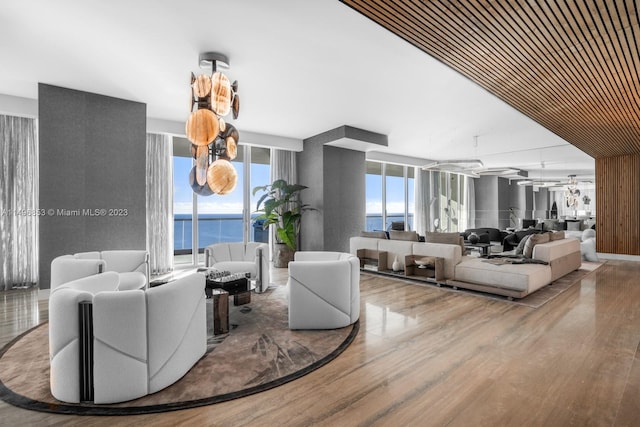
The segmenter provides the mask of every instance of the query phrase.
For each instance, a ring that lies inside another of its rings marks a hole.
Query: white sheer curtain
[[[466,210],[467,219],[466,224],[460,231],[464,231],[465,229],[476,228],[476,221],[475,198],[475,178],[469,177],[465,177],[466,184],[466,188],[464,206]]]
[[[414,217],[415,229],[420,235],[424,235],[428,231],[440,231],[435,224],[436,219],[441,227],[440,208],[441,191],[440,184],[440,172],[434,171],[426,171],[416,167],[414,191],[415,193],[415,208]],[[466,187],[465,198],[459,205],[464,210],[457,213],[459,220],[459,231],[463,231],[468,228],[475,228],[476,217],[475,202],[475,183],[474,178],[468,177],[464,177]]]
[[[270,159],[271,166],[270,173],[271,183],[281,178],[291,184],[297,183],[296,156],[296,152],[292,151],[276,149],[272,149]],[[270,245],[271,249],[270,254],[274,253],[275,231],[274,227],[271,225],[269,235]]]
[[[147,249],[150,255],[150,274],[163,274],[173,270],[174,237],[173,232],[173,177],[172,144],[170,136],[163,134],[147,134],[146,141],[146,172],[147,198],[146,202],[147,214]]]
[[[425,231],[430,231],[429,222],[429,216],[428,203],[430,199],[429,182],[428,183],[429,177],[428,172],[416,167],[415,170],[414,193],[414,230],[420,235],[425,235]]]
[[[426,232],[439,231],[435,224],[435,220],[440,221],[440,172],[432,171],[426,171],[416,167],[416,175],[414,187],[415,207],[414,219],[416,232],[420,235],[424,235]]]
[[[278,179],[283,179],[290,184],[297,183],[296,158],[296,153],[292,151],[273,149],[271,151],[271,182],[272,182]]]
[[[0,115],[0,261],[0,290],[6,290],[18,287],[34,286],[38,280],[38,215],[47,213],[38,210],[38,145],[35,119]]]

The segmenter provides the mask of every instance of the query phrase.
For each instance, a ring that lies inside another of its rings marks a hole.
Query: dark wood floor
[[[153,415],[120,417],[87,417],[56,415],[22,410],[0,402],[0,425],[155,425],[251,425],[402,426],[638,426],[640,417],[640,262],[610,261],[556,299],[538,309],[420,285],[390,281],[382,277],[363,275],[361,283],[362,297],[361,330],[354,343],[336,360],[298,380],[259,394],[212,406]],[[13,291],[1,293],[0,344],[4,345],[15,336],[47,318],[47,302],[38,300],[35,292]],[[286,270],[278,269],[273,274],[274,282],[281,284],[286,280]]]

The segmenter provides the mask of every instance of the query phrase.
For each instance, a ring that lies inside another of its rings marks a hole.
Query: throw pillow
[[[389,239],[392,240],[416,241],[418,241],[418,236],[416,232],[414,231],[400,231],[390,230],[389,233]]]
[[[523,236],[515,250],[515,255],[522,255],[524,250],[524,247],[527,241],[532,235],[526,235],[524,236]]]
[[[549,242],[550,238],[549,237],[549,233],[543,233],[541,234],[536,234],[530,235],[529,239],[526,242],[523,251],[523,256],[526,258],[532,258],[533,252],[535,245]]]
[[[594,262],[598,262],[599,260],[597,256],[595,244],[595,238],[593,237],[587,239],[580,244],[581,249],[582,259],[587,261]]]
[[[565,238],[565,235],[564,231],[557,231],[553,232],[546,233],[549,234],[550,241],[552,241],[561,240]]]
[[[387,237],[386,232],[382,231],[361,231],[360,236],[363,237],[376,238],[383,239],[387,239]]]

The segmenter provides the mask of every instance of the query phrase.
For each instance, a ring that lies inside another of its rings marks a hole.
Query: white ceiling
[[[189,114],[189,73],[198,71],[198,54],[214,50],[228,55],[232,67],[225,73],[238,81],[242,107],[235,126],[244,131],[302,139],[345,125],[388,135],[389,147],[383,151],[429,160],[481,159],[486,167],[515,167],[529,171],[529,176],[538,179],[565,178],[570,173],[582,178],[594,178],[594,160],[476,85],[336,0],[215,0],[135,0],[56,0],[0,0],[0,94],[37,99],[37,82],[86,91],[147,103],[148,117],[184,122]]]

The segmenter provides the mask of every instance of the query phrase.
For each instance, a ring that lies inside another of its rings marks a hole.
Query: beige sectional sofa
[[[350,242],[350,252],[356,255],[358,249],[387,251],[387,268],[390,269],[394,259],[403,262],[406,255],[420,255],[444,258],[444,279],[441,284],[502,295],[512,298],[521,298],[551,283],[561,277],[579,268],[581,264],[580,242],[572,237],[539,244],[533,246],[532,263],[510,263],[515,260],[503,258],[494,258],[489,260],[475,256],[463,255],[460,245],[452,244],[403,241],[364,237],[351,237]]]

